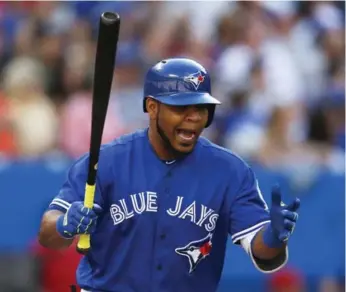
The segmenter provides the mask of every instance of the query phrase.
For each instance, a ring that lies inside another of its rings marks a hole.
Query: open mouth
[[[182,129],[178,129],[177,131],[177,135],[184,141],[189,142],[189,141],[193,141],[196,136],[196,132],[192,130]]]

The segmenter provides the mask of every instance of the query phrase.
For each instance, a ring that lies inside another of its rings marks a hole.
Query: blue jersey
[[[86,290],[94,292],[104,291],[121,292],[169,292],[216,291],[222,272],[227,239],[229,235],[235,244],[247,235],[259,229],[269,222],[269,213],[258,187],[254,173],[244,161],[229,151],[212,143],[204,138],[200,137],[192,153],[181,160],[171,161],[161,161],[155,153],[148,139],[148,130],[142,130],[119,138],[101,148],[98,168],[95,201],[105,212],[99,217],[96,231],[91,237],[91,250],[81,261],[77,273],[78,284]],[[73,164],[69,171],[67,179],[58,195],[50,205],[49,209],[58,209],[65,212],[73,201],[84,201],[84,189],[87,176],[88,156],[83,156]]]

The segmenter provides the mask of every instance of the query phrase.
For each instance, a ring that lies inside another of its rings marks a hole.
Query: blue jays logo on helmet
[[[192,83],[196,91],[197,90],[198,90],[199,85],[204,81],[205,77],[202,73],[203,72],[199,71],[198,72],[191,74],[185,77],[184,76],[184,81],[187,82]]]
[[[176,248],[175,251],[178,254],[187,257],[189,261],[190,267],[189,273],[192,273],[200,262],[204,259],[210,254],[212,246],[212,235],[210,232],[206,237],[200,240],[193,241],[189,243],[185,246],[184,247]]]

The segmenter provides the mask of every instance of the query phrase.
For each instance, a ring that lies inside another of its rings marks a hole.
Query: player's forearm
[[[258,259],[265,260],[269,260],[275,258],[279,255],[285,252],[286,246],[284,242],[281,247],[272,248],[267,246],[264,242],[263,237],[263,233],[265,229],[266,228],[262,228],[255,236],[251,245],[252,251],[253,256]]]
[[[63,213],[57,210],[52,210],[45,213],[42,220],[38,238],[40,244],[45,247],[55,249],[60,249],[68,247],[73,241],[73,239],[66,239],[60,236],[56,229],[56,222],[61,215],[63,215]]]

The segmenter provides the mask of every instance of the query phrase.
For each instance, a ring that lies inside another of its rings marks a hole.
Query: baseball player
[[[268,207],[262,196],[257,180],[250,166],[232,152],[214,144],[201,136],[202,131],[212,123],[215,108],[220,102],[212,96],[210,78],[204,67],[190,59],[174,58],[161,61],[150,69],[145,77],[143,107],[150,117],[149,127],[121,137],[103,146],[100,151],[94,208],[90,209],[83,207],[84,188],[87,176],[88,155],[81,156],[69,169],[68,176],[59,193],[53,200],[43,217],[38,241],[44,246],[57,249],[67,247],[80,234],[91,234],[91,249],[82,259],[77,271],[77,282],[84,292],[175,292],[216,291],[222,272],[228,235],[234,243],[242,246],[258,269],[265,273],[276,271],[286,263],[288,256],[287,242],[294,229],[298,216],[297,212],[300,203],[298,198],[288,205],[282,203],[279,187],[273,187],[271,207]]]

